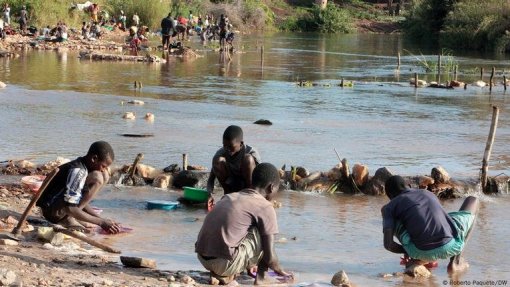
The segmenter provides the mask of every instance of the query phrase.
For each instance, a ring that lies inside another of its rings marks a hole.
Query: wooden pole
[[[488,161],[489,161],[491,153],[497,127],[499,112],[499,111],[498,107],[494,106],[493,107],[493,111],[491,125],[489,135],[487,141],[483,159],[481,171],[481,187],[483,192],[486,192],[487,184]]]
[[[399,70],[401,65],[401,56],[400,52],[398,52],[397,57],[397,70]]]
[[[60,168],[55,168],[52,172],[47,175],[37,193],[35,194],[19,220],[17,225],[11,232],[14,236],[18,237],[21,235],[22,227],[26,220],[28,216],[28,215],[34,206],[42,195],[49,184],[54,177],[58,172]]]
[[[480,69],[480,80],[483,81],[483,77],[484,69],[482,66]]]
[[[493,80],[495,72],[495,67],[493,67],[492,70],[489,83],[489,91],[492,92]]]
[[[261,49],[261,54],[260,56],[261,66],[263,69],[264,63],[264,47],[262,44]]]
[[[91,245],[99,248],[105,251],[112,253],[120,254],[121,250],[115,249],[107,245],[101,243],[90,238],[89,238],[81,233],[75,232],[62,227],[54,226],[53,229],[55,232],[59,232],[85,242]]]
[[[437,83],[440,84],[441,70],[442,63],[441,62],[441,54],[438,55],[437,73]]]
[[[455,65],[454,70],[454,80],[457,81],[458,67],[458,65]]]
[[[504,91],[508,90],[507,89],[507,82],[506,77],[507,76],[503,75],[503,79]]]
[[[416,73],[414,73],[415,84],[415,88],[419,87],[418,86],[418,74]]]
[[[135,182],[134,177],[134,175],[136,171],[138,163],[143,159],[144,155],[142,153],[138,153],[136,157],[128,173],[128,177],[124,178],[123,182],[121,183],[126,184],[127,180],[127,179],[131,179],[133,182],[133,186]]]
[[[182,158],[183,170],[187,170],[188,162],[187,154],[182,154]]]

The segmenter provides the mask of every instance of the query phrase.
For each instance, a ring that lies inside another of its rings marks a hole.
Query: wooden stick
[[[457,81],[458,69],[458,65],[455,65],[454,70],[454,80]]]
[[[120,250],[113,248],[109,246],[96,241],[80,233],[72,231],[62,227],[54,226],[53,229],[56,232],[60,232],[64,234],[80,240],[85,242],[91,245],[99,248],[105,251],[112,253],[120,254],[121,252]]]
[[[488,161],[489,161],[491,153],[498,122],[499,111],[498,107],[494,106],[493,107],[493,111],[491,125],[489,135],[487,141],[483,159],[481,171],[481,183],[482,191],[486,193],[487,183]]]
[[[182,154],[182,158],[183,170],[187,170],[188,162],[187,154]]]
[[[506,77],[507,76],[503,75],[503,79],[504,91],[508,90],[507,89],[507,84]]]
[[[144,155],[142,153],[138,153],[136,157],[130,170],[129,175],[130,178],[133,178],[137,168],[138,163],[143,159]]]
[[[17,225],[11,232],[12,234],[16,236],[20,236],[21,235],[22,227],[26,220],[31,210],[37,202],[44,192],[47,187],[51,181],[59,171],[59,168],[55,168],[54,170],[47,175],[38,191],[33,197],[29,204],[22,215]]]
[[[480,80],[483,81],[483,77],[484,69],[482,66],[480,69]]]
[[[415,88],[419,87],[418,86],[418,74],[416,73],[414,73],[415,84]]]
[[[342,161],[342,160],[337,151],[335,147],[334,150],[334,151],[339,161],[340,164]]]
[[[401,57],[400,52],[398,52],[397,57],[397,70],[399,70],[401,65]]]
[[[495,67],[493,67],[492,70],[489,82],[489,91],[492,92],[493,80],[495,72]]]

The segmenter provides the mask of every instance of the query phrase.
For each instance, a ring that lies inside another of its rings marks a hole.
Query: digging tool
[[[15,240],[19,240],[22,239],[21,230],[22,232],[22,227],[26,220],[30,212],[45,190],[51,181],[59,171],[59,168],[55,168],[52,172],[49,173],[43,182],[40,188],[39,189],[38,193],[35,194],[27,207],[21,217],[17,225],[11,232],[14,238],[10,237],[11,238]]]

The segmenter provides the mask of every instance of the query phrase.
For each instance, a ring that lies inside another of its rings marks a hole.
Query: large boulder
[[[420,176],[418,179],[418,185],[420,189],[427,189],[432,185],[436,182],[435,181],[433,178],[426,176]]]
[[[368,167],[364,165],[359,164],[355,164],[352,168],[352,175],[354,182],[358,187],[359,188],[363,188],[366,184],[368,182],[369,174]]]
[[[394,175],[385,167],[382,168],[379,168],[375,173],[373,177],[369,180],[366,186],[362,191],[364,193],[370,195],[381,195],[385,194],[385,181]]]
[[[137,164],[136,170],[136,174],[141,177],[145,179],[155,179],[158,175],[162,173],[162,170],[157,169],[151,166],[143,164]]]
[[[435,184],[439,184],[443,183],[445,184],[449,183],[450,179],[450,177],[449,175],[443,167],[439,166],[438,167],[434,167],[431,171],[431,177],[434,179],[435,183]]]
[[[173,181],[173,186],[177,188],[183,188],[184,186],[195,187],[203,187],[207,186],[207,181],[209,176],[209,172],[193,171],[184,170],[175,175]]]

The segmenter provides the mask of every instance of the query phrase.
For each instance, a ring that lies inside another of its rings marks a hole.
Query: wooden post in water
[[[187,154],[182,154],[182,160],[183,166],[183,170],[187,170],[188,162]]]
[[[416,73],[414,73],[415,84],[415,88],[419,87],[418,86],[418,74]]]
[[[493,67],[492,70],[489,82],[489,89],[490,93],[492,92],[493,80],[495,72],[495,67]]]
[[[484,69],[483,67],[480,67],[480,80],[483,81],[483,77]]]
[[[401,57],[400,52],[398,52],[397,57],[397,70],[399,70],[401,65]]]
[[[264,63],[264,47],[262,44],[261,49],[261,53],[260,57],[262,58],[260,58],[261,64],[262,69],[263,69]]]
[[[441,70],[441,65],[442,67],[441,60],[441,54],[438,54],[438,58],[437,71],[437,78],[436,80],[438,84],[440,84]]]
[[[458,65],[455,65],[454,70],[454,80],[457,81],[458,67]]]
[[[503,79],[504,91],[508,90],[507,89],[507,86],[506,77],[507,76],[503,75]]]
[[[493,111],[491,125],[489,135],[487,141],[483,159],[481,171],[481,180],[480,178],[481,183],[482,193],[486,191],[487,184],[487,180],[488,162],[490,158],[493,143],[497,127],[499,112],[499,111],[498,107],[494,106],[493,107]]]

